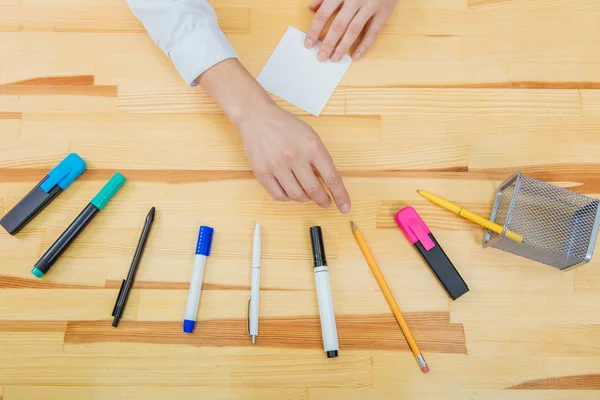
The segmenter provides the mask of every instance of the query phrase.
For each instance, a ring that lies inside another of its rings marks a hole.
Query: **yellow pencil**
[[[464,209],[464,208],[438,196],[422,190],[416,191],[422,196],[435,204],[444,208],[458,215],[487,229],[500,235],[504,232],[504,227],[468,210]],[[518,243],[523,242],[523,236],[513,231],[507,230],[504,235],[508,238]]]
[[[356,240],[366,259],[368,264],[378,283],[409,345],[419,365],[423,372],[429,372],[429,368],[426,363],[416,342],[390,290],[371,252],[368,247],[362,234],[354,222],[351,222],[352,229]]]

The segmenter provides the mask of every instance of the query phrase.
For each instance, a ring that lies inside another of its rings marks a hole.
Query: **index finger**
[[[311,26],[307,32],[305,42],[305,46],[310,49],[316,44],[325,26],[331,17],[341,4],[342,0],[324,0],[316,12],[312,22]]]
[[[328,153],[326,153],[313,161],[313,165],[321,177],[331,193],[334,200],[339,210],[345,214],[350,212],[351,206],[350,197],[346,189],[342,179],[339,173],[335,167],[333,161]]]
[[[326,208],[331,204],[331,199],[324,188],[310,165],[307,162],[306,165],[301,165],[295,168],[293,171],[296,177],[307,195],[316,203],[320,206]]]

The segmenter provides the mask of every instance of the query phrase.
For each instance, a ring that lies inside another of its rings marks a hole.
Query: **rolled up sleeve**
[[[194,86],[196,78],[216,64],[226,59],[238,57],[219,27],[216,14],[206,0],[126,0],[133,13],[142,23],[153,40],[171,60],[179,74],[188,85]]]

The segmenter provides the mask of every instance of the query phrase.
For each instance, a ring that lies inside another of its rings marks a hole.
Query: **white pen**
[[[321,228],[320,226],[315,226],[310,228],[310,232],[314,262],[314,270],[321,324],[324,349],[328,358],[333,358],[338,357],[339,346],[332,297],[331,292],[329,275],[326,258]]]
[[[249,317],[248,334],[251,336],[252,344],[254,344],[258,335],[259,301],[260,283],[260,269],[261,247],[261,236],[260,225],[257,223],[255,227],[254,235],[252,261],[251,295],[249,301]]]
[[[205,269],[206,257],[210,255],[210,251],[213,237],[214,229],[207,226],[200,226],[195,254],[194,263],[184,318],[183,327],[183,332],[190,333],[194,330],[201,292],[202,283]]]

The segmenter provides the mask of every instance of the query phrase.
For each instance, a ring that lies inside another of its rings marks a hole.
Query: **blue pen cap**
[[[66,190],[71,183],[78,177],[81,175],[86,168],[86,164],[80,156],[74,153],[71,153],[66,157],[48,173],[47,177],[40,187],[44,192],[48,193],[57,184],[62,190]]]
[[[210,227],[206,226],[201,226],[199,230],[198,238],[197,243],[196,250],[195,254],[201,254],[199,255],[209,256],[211,248],[214,229]]]

